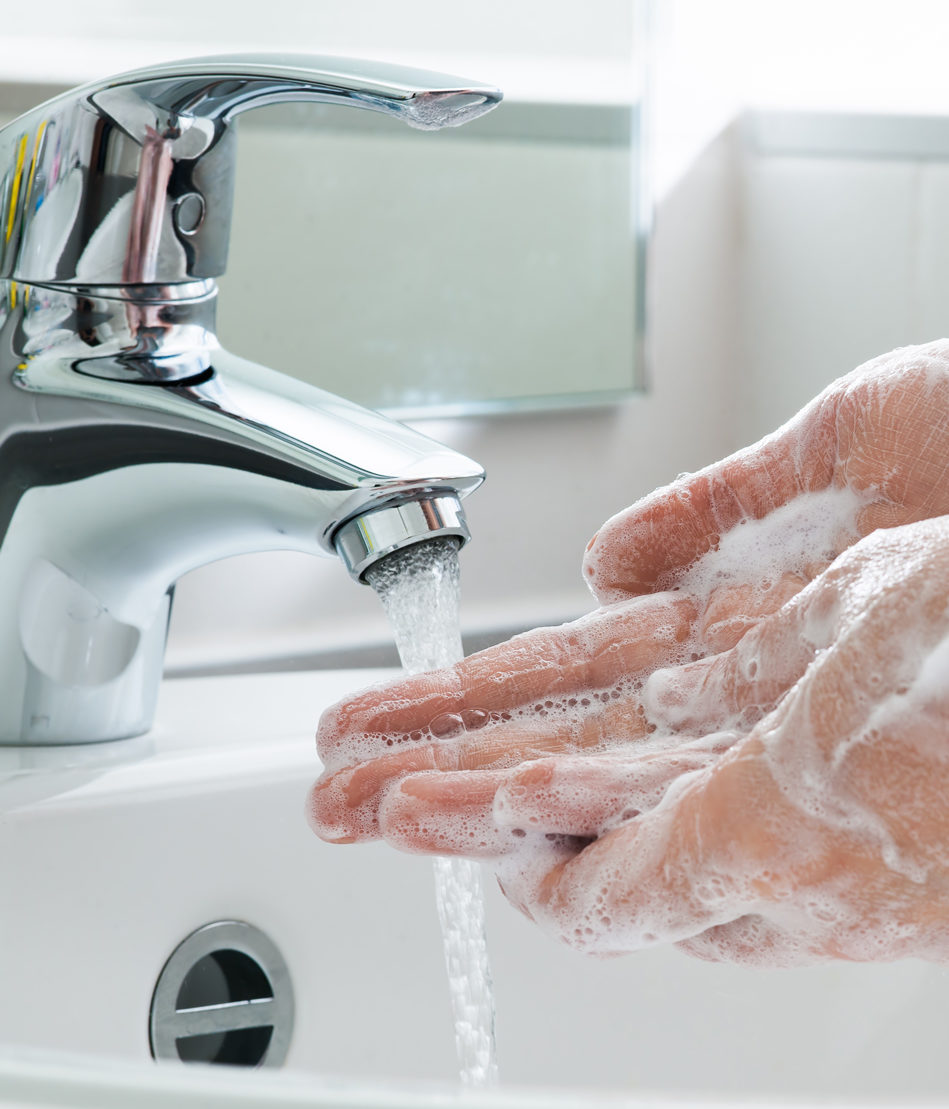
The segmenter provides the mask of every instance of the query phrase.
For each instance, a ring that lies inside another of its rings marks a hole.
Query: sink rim
[[[315,749],[315,733],[321,711],[338,700],[368,686],[391,679],[400,672],[393,669],[309,671],[167,679],[162,686],[154,728],[143,736],[97,744],[41,747],[0,747],[0,814],[40,804],[49,809],[60,805],[105,804],[149,793],[201,788],[221,789],[254,776],[271,779],[310,773],[316,778],[322,768]]]

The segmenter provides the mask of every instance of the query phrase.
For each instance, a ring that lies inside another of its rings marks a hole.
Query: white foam
[[[717,545],[678,578],[677,588],[706,599],[715,588],[726,585],[746,584],[751,576],[759,583],[773,584],[785,573],[800,572],[815,564],[829,563],[857,537],[857,514],[870,498],[847,487],[829,488],[802,494],[760,519],[746,517],[721,536]]]

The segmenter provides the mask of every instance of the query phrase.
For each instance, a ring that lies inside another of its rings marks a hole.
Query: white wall
[[[415,410],[432,405],[630,390],[635,368],[636,239],[631,200],[639,170],[628,143],[632,108],[589,107],[578,121],[555,105],[506,105],[458,131],[419,133],[382,117],[311,104],[277,105],[249,113],[239,121],[234,212],[227,271],[219,281],[218,334],[225,348],[365,405]]]
[[[190,0],[185,13],[141,0],[47,0],[40,19],[29,5],[5,4],[0,29],[0,80],[61,80],[70,84],[172,58],[236,51],[303,52],[374,58],[462,73],[493,79],[519,98],[568,82],[601,85],[626,69],[632,39],[633,0],[589,0],[582,5],[541,0],[484,0],[477,4],[447,4],[439,0],[414,0],[409,6],[381,0],[362,0],[358,3],[269,0],[264,7],[255,0]]]
[[[739,426],[743,438],[753,439],[784,421],[829,381],[866,360],[895,347],[929,341],[949,334],[949,143],[940,161],[927,157],[810,157],[792,153],[747,156],[744,175],[743,232],[743,363],[747,370]]]

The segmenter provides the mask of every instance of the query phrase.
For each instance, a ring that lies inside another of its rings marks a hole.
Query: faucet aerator
[[[460,549],[471,537],[462,507],[456,496],[442,493],[380,507],[348,520],[338,529],[333,538],[335,548],[352,577],[359,582],[367,583],[366,573],[381,559],[395,552],[424,541],[446,537],[455,538]]]

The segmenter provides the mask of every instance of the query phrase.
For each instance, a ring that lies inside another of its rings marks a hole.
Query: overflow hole
[[[257,929],[241,922],[224,921],[204,926],[181,943],[169,959],[158,980],[152,1002],[150,1033],[152,1057],[186,1062],[250,1067],[279,1065],[287,1054],[293,1022],[293,999],[286,965],[272,942]]]

